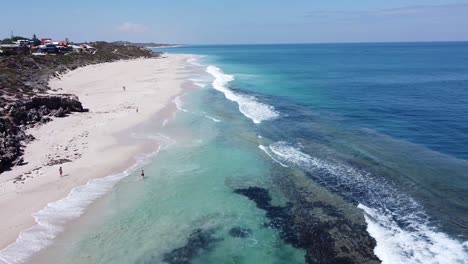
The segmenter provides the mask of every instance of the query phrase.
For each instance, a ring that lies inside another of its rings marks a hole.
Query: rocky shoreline
[[[73,112],[85,112],[89,110],[83,108],[77,96],[69,94],[49,93],[50,89],[48,85],[49,78],[58,77],[63,73],[83,66],[120,60],[142,58],[158,57],[160,55],[144,48],[128,45],[113,44],[102,42],[97,42],[92,45],[97,48],[96,54],[78,54],[38,56],[28,55],[23,55],[0,57],[0,174],[14,166],[26,163],[22,158],[24,146],[35,138],[25,132],[28,128],[51,121],[55,117],[64,117]]]

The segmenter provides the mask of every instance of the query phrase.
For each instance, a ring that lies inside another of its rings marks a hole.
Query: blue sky
[[[202,44],[244,43],[249,44],[264,43],[359,42],[406,41],[437,41],[468,40],[468,0],[449,1],[431,0],[414,0],[410,1],[394,0],[329,0],[325,1],[303,0],[225,0],[221,1],[209,0],[186,1],[168,0],[82,0],[74,1],[52,0],[25,0],[3,2],[0,11],[0,38],[8,37],[12,29],[16,35],[31,36],[34,32],[40,37],[51,37],[55,39],[68,38],[75,41],[105,40],[109,41],[122,40],[173,43]]]

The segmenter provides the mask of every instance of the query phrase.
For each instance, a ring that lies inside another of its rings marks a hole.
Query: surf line
[[[122,172],[114,174],[101,178],[91,179],[85,184],[74,188],[69,192],[67,196],[59,200],[47,204],[44,208],[33,214],[35,225],[20,232],[18,237],[15,242],[0,250],[0,264],[18,264],[23,263],[34,254],[52,245],[55,238],[64,231],[63,226],[67,223],[79,217],[84,214],[86,209],[99,198],[111,191],[116,184],[133,173],[138,169],[149,163],[151,159],[159,153],[161,148],[159,146],[156,150],[150,153],[135,157],[135,163]]]
[[[183,105],[183,103],[181,99],[182,96],[185,96],[185,94],[176,97],[172,102],[176,105],[177,109],[183,112],[199,116],[202,116],[216,123],[220,123],[222,121],[218,119],[211,116],[195,112],[188,110],[182,107]],[[165,124],[167,123],[163,123],[163,127]]]

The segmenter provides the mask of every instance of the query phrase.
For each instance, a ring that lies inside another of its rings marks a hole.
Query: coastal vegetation
[[[83,66],[100,63],[144,57],[146,58],[159,56],[159,54],[142,47],[102,42],[90,43],[97,50],[93,54],[87,53],[72,53],[64,55],[55,55],[35,56],[31,54],[22,54],[6,56],[0,56],[0,173],[14,166],[25,162],[21,157],[24,145],[33,138],[25,132],[27,128],[50,121],[52,117],[63,117],[72,112],[86,111],[81,105],[77,97],[69,94],[61,94],[57,92],[53,94],[49,94],[48,80],[53,77],[58,77],[63,73]],[[15,37],[4,41],[16,41],[25,38]],[[37,38],[32,41],[37,42]]]

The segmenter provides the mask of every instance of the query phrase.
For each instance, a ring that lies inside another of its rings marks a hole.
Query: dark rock
[[[234,227],[230,229],[229,234],[230,235],[233,237],[243,238],[251,236],[252,232],[252,230],[247,228],[238,227]]]
[[[71,160],[69,159],[63,158],[61,159],[56,159],[49,161],[47,165],[50,166],[54,165],[61,164],[69,162],[71,162]]]
[[[23,163],[15,160],[22,155],[23,144],[27,142],[25,133],[25,129],[39,123],[49,122],[53,116],[60,117],[66,116],[72,112],[88,112],[88,109],[84,109],[76,96],[61,94],[47,94],[49,78],[63,73],[71,69],[93,64],[144,57],[158,57],[160,53],[154,53],[149,50],[131,45],[124,45],[101,42],[91,43],[98,51],[94,54],[69,54],[65,56],[34,56],[30,55],[0,56],[0,173],[14,165]],[[118,49],[118,53],[113,52]]]
[[[11,104],[4,110],[6,114],[0,120],[0,173],[6,170],[11,166],[20,165],[25,162],[18,158],[23,154],[24,145],[35,138],[30,135],[26,135],[24,131],[29,127],[37,123],[45,123],[51,121],[50,116],[59,117],[64,117],[71,112],[83,112],[88,110],[83,108],[77,97],[73,95],[61,94],[60,95],[34,96],[28,100],[17,101]]]
[[[64,108],[60,108],[55,111],[54,112],[54,116],[57,117],[64,117],[66,116],[66,112],[62,109]]]

